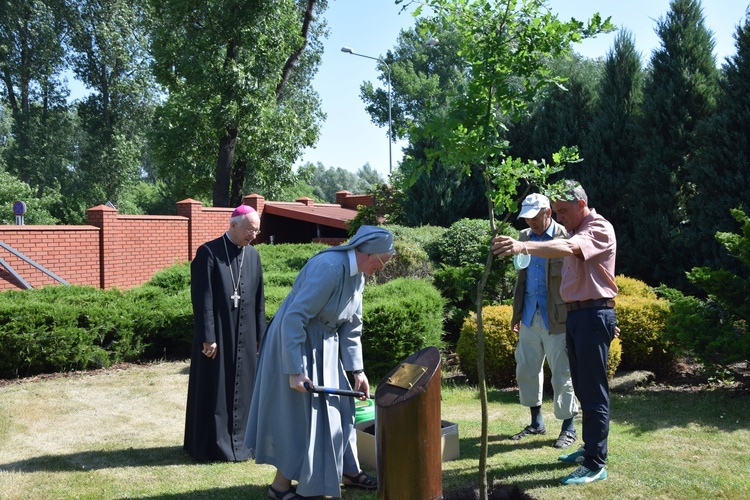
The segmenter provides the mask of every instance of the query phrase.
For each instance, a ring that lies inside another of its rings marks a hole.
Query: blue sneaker
[[[578,484],[583,484],[603,480],[607,478],[607,473],[605,468],[602,468],[596,471],[593,471],[582,465],[574,471],[560,480],[563,485]]]
[[[583,447],[582,447],[577,450],[573,452],[566,454],[561,455],[558,457],[558,461],[569,463],[582,463],[584,460],[584,455],[585,451]]]

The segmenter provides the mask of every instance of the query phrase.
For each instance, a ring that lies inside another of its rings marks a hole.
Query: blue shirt
[[[524,325],[530,327],[534,315],[538,307],[546,329],[549,330],[549,326],[547,312],[547,296],[546,269],[547,259],[531,255],[530,265],[526,269],[526,278],[522,316],[521,319]],[[529,241],[548,241],[553,239],[555,225],[556,221],[552,220],[546,231],[541,235],[537,235],[531,230],[529,234]]]

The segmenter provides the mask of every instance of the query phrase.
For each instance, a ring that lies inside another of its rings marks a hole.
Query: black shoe
[[[557,440],[553,445],[553,447],[558,448],[566,448],[570,446],[577,440],[577,436],[575,432],[573,432],[562,430]]]
[[[542,435],[546,434],[546,428],[544,427],[540,428],[536,428],[529,425],[529,426],[525,427],[522,431],[510,437],[511,440],[519,440],[527,436],[532,435]]]

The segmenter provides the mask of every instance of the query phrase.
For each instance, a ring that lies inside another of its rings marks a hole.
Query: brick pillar
[[[176,203],[178,216],[182,216],[188,218],[188,243],[186,260],[191,261],[198,247],[202,242],[196,241],[199,232],[198,227],[202,213],[202,202],[192,199],[186,199]]]
[[[100,228],[99,247],[100,286],[103,290],[114,286],[113,276],[114,272],[116,231],[117,229],[117,209],[104,205],[99,205],[87,210],[87,220],[88,224]]]
[[[249,195],[244,196],[243,200],[243,204],[250,206],[256,210],[261,217],[263,212],[265,203],[265,198],[262,196],[254,193]]]
[[[350,194],[351,196],[351,192],[344,190],[342,190],[335,193],[335,203],[339,205],[343,208],[345,208],[346,200],[346,199]]]
[[[306,197],[301,197],[297,199],[296,198],[295,202],[300,203],[306,206],[314,206],[314,201],[312,198]]]

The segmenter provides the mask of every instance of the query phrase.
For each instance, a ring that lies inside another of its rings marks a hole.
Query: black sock
[[[563,420],[561,428],[561,432],[563,431],[567,431],[575,434],[574,419],[573,417]]]
[[[541,406],[536,406],[534,407],[530,407],[531,415],[531,427],[538,429],[544,428],[543,418],[542,420]]]

